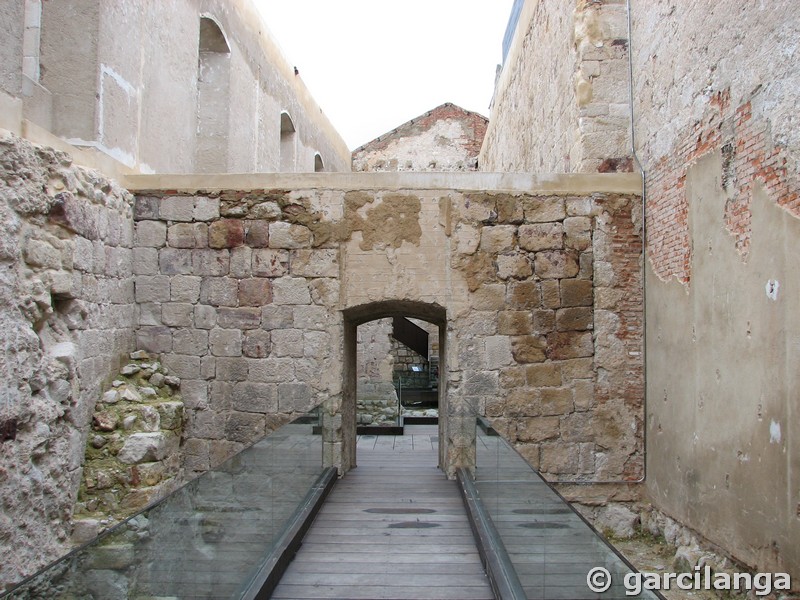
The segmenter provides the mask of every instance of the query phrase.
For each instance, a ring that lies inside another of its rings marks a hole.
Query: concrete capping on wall
[[[639,173],[582,174],[531,174],[523,173],[381,172],[377,173],[325,173],[279,174],[147,175],[131,174],[124,177],[122,183],[130,191],[168,190],[183,193],[272,189],[382,190],[417,189],[434,190],[491,190],[495,192],[508,192],[577,195],[600,193],[631,195],[640,195],[643,187]]]

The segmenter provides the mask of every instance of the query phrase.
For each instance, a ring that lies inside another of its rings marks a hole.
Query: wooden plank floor
[[[405,436],[360,436],[357,448],[358,466],[337,483],[304,540],[303,545],[271,597],[278,599],[454,599],[465,600],[494,598],[482,567],[456,482],[447,480],[437,466],[437,426],[407,426]]]

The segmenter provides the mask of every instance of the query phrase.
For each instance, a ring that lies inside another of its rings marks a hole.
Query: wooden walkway
[[[455,599],[462,600],[494,598],[482,567],[456,482],[447,480],[437,466],[438,439],[436,426],[407,426],[405,436],[361,436],[357,444],[358,466],[337,483],[304,540],[303,545],[271,597],[278,599],[417,599],[424,600]]]

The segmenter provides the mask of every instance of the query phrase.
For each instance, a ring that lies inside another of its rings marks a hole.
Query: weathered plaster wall
[[[488,122],[482,115],[462,109],[450,103],[446,103],[404,124],[355,150],[353,154],[353,171],[477,171],[478,154],[485,135]]]
[[[289,111],[298,132],[298,157],[288,171],[313,171],[315,153],[320,153],[328,171],[350,171],[350,152],[279,50],[249,0],[224,1],[212,0],[160,3],[144,2],[106,3],[95,0],[41,3],[41,76],[37,82],[22,76],[23,58],[19,50],[26,35],[24,10],[5,8],[0,21],[8,32],[2,90],[24,100],[24,116],[72,142],[95,148],[142,172],[197,172],[205,169],[223,172],[276,171],[280,170],[278,124],[281,110]],[[201,16],[217,22],[227,38],[230,52],[224,55],[230,66],[210,85],[228,100],[208,115],[217,143],[202,149],[197,159],[198,141],[208,140],[208,129],[198,128],[198,103],[204,87],[199,82],[198,63]]]
[[[798,392],[798,329],[797,316],[800,209],[798,178],[800,131],[797,126],[796,91],[800,86],[797,39],[800,33],[795,3],[683,2],[632,0],[633,52],[637,151],[647,173],[648,437],[648,490],[657,507],[692,528],[758,571],[789,571],[795,580],[800,576],[800,498],[797,436]]]
[[[624,0],[546,2],[528,0],[523,9],[512,46],[495,89],[489,126],[479,160],[480,169],[484,171],[539,172],[598,172],[631,171],[628,125],[629,120],[627,78],[627,24]]]
[[[104,384],[122,356],[133,349],[135,317],[132,266],[133,226],[130,195],[95,172],[75,168],[66,154],[40,148],[5,133],[0,140],[0,220],[4,225],[0,248],[0,413],[0,549],[4,559],[0,565],[0,581],[8,583],[36,570],[68,549],[69,525],[82,474],[82,464],[93,408]]]

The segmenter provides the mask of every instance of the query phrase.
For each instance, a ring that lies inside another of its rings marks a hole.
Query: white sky
[[[486,116],[493,91],[496,65],[501,62],[502,41],[513,0],[255,0],[267,25],[291,64],[296,66],[307,87],[352,150],[407,121],[445,102],[450,102]]]

